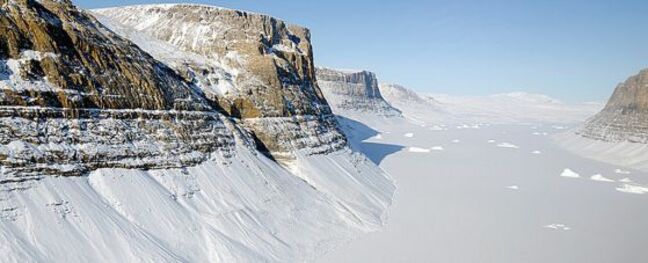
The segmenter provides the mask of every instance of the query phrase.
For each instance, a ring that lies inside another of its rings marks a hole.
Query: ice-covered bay
[[[362,124],[343,119],[356,147],[365,152],[395,179],[398,189],[385,231],[366,235],[324,257],[320,262],[643,262],[648,255],[644,248],[648,240],[648,192],[641,191],[648,183],[646,173],[599,162],[572,154],[556,145],[550,136],[562,131],[554,129],[549,125],[491,126],[478,129],[450,129],[446,131],[430,131],[402,120],[364,120]],[[421,154],[403,150],[412,147],[427,148],[442,145],[445,150],[436,154]],[[510,143],[519,147],[519,151],[494,146],[493,141]],[[560,175],[568,168],[580,174],[581,178],[567,178]],[[383,135],[381,140],[371,139],[372,130],[380,130]],[[617,182],[604,183],[589,178],[595,175]],[[415,133],[416,137],[404,138],[404,133]],[[548,136],[535,136],[534,132],[548,133]],[[625,174],[616,173],[617,169],[628,170]],[[624,186],[624,181],[631,182],[634,186]],[[543,154],[528,154],[536,150]],[[448,143],[458,139],[462,143]]]

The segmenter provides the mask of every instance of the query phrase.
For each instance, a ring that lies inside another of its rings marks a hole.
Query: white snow
[[[565,168],[561,174],[562,177],[573,178],[580,178],[580,175],[572,170],[568,168]]]
[[[616,188],[617,191],[625,193],[636,194],[644,194],[648,193],[648,187],[640,186],[639,185],[623,184],[623,186]]]
[[[614,180],[607,178],[600,174],[597,174],[590,177],[590,179],[594,181],[605,182],[615,182]]]
[[[619,174],[626,175],[631,174],[631,172],[626,170],[620,169],[615,169],[615,171],[613,171],[617,174]]]
[[[434,151],[443,151],[444,149],[444,147],[440,146],[435,146],[431,147],[431,150]]]
[[[633,183],[633,181],[629,178],[625,177],[627,178],[620,179],[619,182],[626,183]]]
[[[512,148],[516,149],[520,148],[516,145],[509,143],[503,142],[505,143],[501,143],[497,144],[497,147],[506,148]]]
[[[28,259],[46,262],[61,261],[165,262],[170,261],[199,262],[280,262],[311,261],[318,256],[364,233],[382,228],[386,207],[390,204],[394,186],[382,172],[359,155],[344,151],[325,156],[302,156],[295,162],[300,172],[298,177],[265,158],[251,154],[246,147],[238,150],[235,160],[222,159],[210,161],[191,168],[145,171],[121,169],[100,169],[85,177],[47,177],[26,190],[16,191],[0,190],[0,240],[3,245],[3,261],[22,261]],[[21,149],[25,144],[15,143],[12,148]]]
[[[414,137],[414,133],[406,133],[405,132],[404,137],[409,138],[413,138]]]
[[[417,147],[409,147],[409,152],[418,153],[427,153],[432,152],[430,151],[432,150],[423,148]]]
[[[613,171],[615,166],[584,158],[561,149],[541,129],[551,129],[554,124],[539,120],[565,120],[574,116],[558,116],[564,113],[558,109],[569,105],[557,106],[555,101],[538,98],[539,104],[551,105],[548,110],[532,109],[539,115],[524,117],[526,108],[510,107],[510,112],[524,112],[517,116],[507,113],[498,119],[512,122],[516,125],[481,125],[479,129],[472,129],[470,123],[481,123],[459,118],[451,122],[447,120],[458,116],[445,117],[442,111],[447,104],[438,104],[442,108],[425,107],[402,109],[405,119],[383,118],[370,115],[353,115],[343,111],[335,113],[367,125],[366,129],[397,134],[412,133],[417,137],[389,137],[377,144],[359,145],[359,149],[373,155],[376,163],[393,176],[398,185],[398,192],[386,230],[356,240],[318,261],[323,262],[550,262],[564,262],[566,257],[571,262],[633,262],[646,256],[643,251],[635,249],[636,244],[648,243],[648,236],[636,234],[639,228],[644,230],[647,213],[641,200],[624,195],[619,196],[615,190],[616,184],[594,184],[579,180],[572,183],[564,183],[561,178],[550,174],[562,171],[566,176],[581,176],[575,172]],[[452,144],[452,150],[441,154],[421,154],[414,157],[402,148],[452,141],[456,139],[466,143]],[[498,142],[514,142],[519,145],[530,148],[528,152],[493,150]],[[494,112],[483,105],[464,105],[474,108],[474,113]],[[429,127],[442,124],[459,129],[433,130]],[[546,230],[569,231],[567,240],[564,235],[556,235]],[[586,227],[588,231],[573,231],[571,224]],[[580,122],[597,110],[582,112]],[[521,100],[522,94],[497,99]],[[555,221],[560,218],[569,219],[569,225]],[[543,158],[530,154],[541,149]],[[559,126],[569,127],[574,124],[558,122]],[[601,247],[615,247],[619,250],[596,249]],[[530,125],[520,123],[519,119],[528,119]],[[565,109],[569,115],[580,110]],[[528,130],[536,126],[537,136]],[[401,105],[411,103],[406,99]]]
[[[648,171],[648,145],[644,144],[627,142],[617,143],[612,143],[589,139],[581,136],[570,130],[553,136],[551,139],[562,147],[575,154],[603,162],[613,164],[618,166],[627,167],[643,171]]]
[[[542,152],[538,150],[533,151],[530,153],[535,154],[537,155],[542,154]]]
[[[558,230],[562,230],[567,231],[571,230],[571,227],[569,227],[564,224],[552,224],[544,226],[546,228]]]

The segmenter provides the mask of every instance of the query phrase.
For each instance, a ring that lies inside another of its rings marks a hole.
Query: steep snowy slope
[[[388,117],[396,117],[401,115],[400,111],[387,103],[383,98],[380,91],[377,78],[374,73],[366,71],[347,71],[324,68],[319,67],[316,72],[318,82],[326,98],[332,106],[334,111],[338,112],[342,111],[351,112],[373,114]]]
[[[228,67],[215,52],[214,58],[147,35],[130,34],[138,46],[107,29],[90,15],[64,0],[18,1],[0,0],[0,223],[0,258],[5,262],[299,262],[311,259],[363,233],[380,228],[395,188],[388,176],[364,156],[350,150],[315,82],[310,50],[295,56],[259,50],[241,56],[253,62]],[[269,41],[295,41],[303,51],[311,47],[304,30],[287,30],[283,23],[268,17],[202,6],[183,5],[155,22],[196,13],[239,21],[228,26],[226,34],[237,37],[232,43],[241,43],[260,28],[272,31],[268,40],[256,35],[257,47],[264,47]],[[226,86],[204,86],[206,78],[190,76],[198,71]],[[202,58],[215,68],[194,70]],[[222,29],[222,24],[205,22],[203,30]],[[211,92],[208,87],[234,90],[232,94]],[[256,150],[268,150],[270,157],[282,157],[282,165]],[[275,80],[252,81],[261,75]],[[224,48],[235,51],[238,44]],[[152,56],[139,48],[144,46]]]
[[[382,212],[390,199],[393,187],[389,181],[379,177],[380,172],[360,155],[343,152],[326,156],[303,158],[297,166],[304,170],[307,183],[278,166],[272,161],[243,149],[237,149],[236,158],[217,158],[196,166],[182,169],[155,170],[101,169],[91,172],[88,176],[64,178],[48,177],[32,185],[30,189],[9,190],[4,183],[0,192],[0,239],[3,245],[0,250],[3,262],[27,262],[31,261],[52,262],[206,262],[296,262],[311,259],[364,232],[378,229],[382,224]]]

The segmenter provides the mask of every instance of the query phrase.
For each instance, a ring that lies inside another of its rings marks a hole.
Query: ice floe
[[[417,147],[409,147],[409,152],[416,153],[428,153],[432,150],[423,148]]]
[[[568,226],[564,224],[552,224],[544,226],[546,228],[558,230],[562,230],[567,231],[571,230],[571,227]]]
[[[629,178],[625,177],[627,178],[624,178],[620,180],[619,181],[619,182],[626,183],[632,183],[633,181]]]
[[[644,194],[648,193],[648,187],[636,185],[626,184],[625,184],[621,187],[617,187],[616,190],[620,192],[626,193],[637,194]]]
[[[618,169],[617,168],[614,172],[617,174],[621,174],[626,175],[631,174],[631,172],[626,170]]]
[[[506,143],[501,143],[497,145],[497,147],[506,148],[515,148],[515,149],[519,148],[518,146],[510,143],[508,143],[504,142]]]
[[[405,132],[404,137],[409,138],[413,138],[414,137],[414,133],[406,133]]]
[[[597,174],[590,177],[590,179],[594,181],[605,182],[615,182],[614,180],[607,178],[600,174]]]
[[[564,170],[561,174],[562,177],[573,178],[580,178],[580,175],[572,170],[567,168],[568,169],[564,169]]]

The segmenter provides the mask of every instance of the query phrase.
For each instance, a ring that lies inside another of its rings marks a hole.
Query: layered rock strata
[[[210,100],[224,110],[227,114],[240,121],[274,157],[290,157],[294,151],[304,150],[309,153],[325,153],[337,150],[346,144],[345,138],[338,130],[330,109],[317,85],[309,29],[292,25],[268,16],[207,6],[183,4],[149,5],[93,10],[100,20],[117,32],[128,37],[154,56],[180,72],[187,80],[200,88]]]
[[[584,127],[580,130],[579,134],[585,137],[610,142],[617,142],[648,143],[648,70],[643,70],[638,74],[629,78],[623,83],[619,84],[603,110],[586,123]]]
[[[383,116],[400,116],[400,111],[393,107],[383,99],[378,85],[378,81],[374,73],[366,71],[346,71],[324,68],[317,68],[317,75],[318,83],[329,102],[335,111],[371,112]]]

